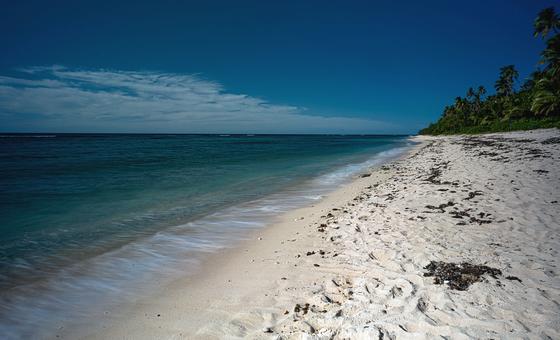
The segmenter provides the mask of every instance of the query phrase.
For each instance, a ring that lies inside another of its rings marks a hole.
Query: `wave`
[[[351,177],[361,171],[380,165],[398,157],[408,150],[410,146],[403,147],[395,148],[381,152],[374,157],[364,162],[355,164],[350,164],[340,168],[328,174],[319,177],[314,181],[317,181],[324,185],[334,185]]]

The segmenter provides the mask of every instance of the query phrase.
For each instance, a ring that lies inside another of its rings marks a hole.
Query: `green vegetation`
[[[475,133],[522,130],[553,127],[560,128],[560,18],[553,8],[547,8],[540,12],[534,22],[534,36],[546,39],[546,47],[542,53],[540,63],[543,69],[538,69],[529,76],[519,89],[515,88],[519,75],[513,64],[500,68],[499,76],[495,84],[495,94],[486,96],[486,90],[482,85],[475,89],[469,88],[465,97],[457,97],[453,105],[446,106],[440,119],[426,128],[420,131],[421,134],[440,134]]]

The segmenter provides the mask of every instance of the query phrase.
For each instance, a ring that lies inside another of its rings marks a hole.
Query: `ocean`
[[[38,329],[45,330],[62,322],[80,322],[100,308],[110,310],[169,280],[195,271],[203,255],[231,245],[247,236],[251,230],[262,227],[283,212],[312,203],[369,167],[381,164],[403,153],[412,143],[404,136],[267,135],[44,134],[1,134],[0,142],[0,331],[7,338],[33,337]]]

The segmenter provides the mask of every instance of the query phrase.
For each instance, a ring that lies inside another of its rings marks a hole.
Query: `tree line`
[[[516,88],[519,74],[514,65],[508,65],[500,68],[498,78],[494,85],[495,93],[487,96],[487,90],[482,86],[468,89],[464,97],[456,97],[454,103],[445,107],[442,115],[437,122],[420,131],[421,134],[443,134],[491,132],[553,127],[560,128],[560,17],[552,7],[544,9],[540,12],[534,22],[534,37],[545,39],[546,48],[541,52],[540,67],[529,76],[520,87]]]

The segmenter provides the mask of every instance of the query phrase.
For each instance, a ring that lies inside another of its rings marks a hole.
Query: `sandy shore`
[[[224,250],[209,257],[199,274],[167,285],[158,295],[143,299],[118,315],[101,318],[89,329],[63,330],[58,335],[63,338],[138,339],[246,338],[333,339],[482,338],[560,338],[560,280],[558,270],[560,243],[560,130],[542,130],[470,137],[419,138],[423,143],[404,158],[379,168],[336,191],[317,204],[282,215],[278,222],[260,231],[234,249]]]

